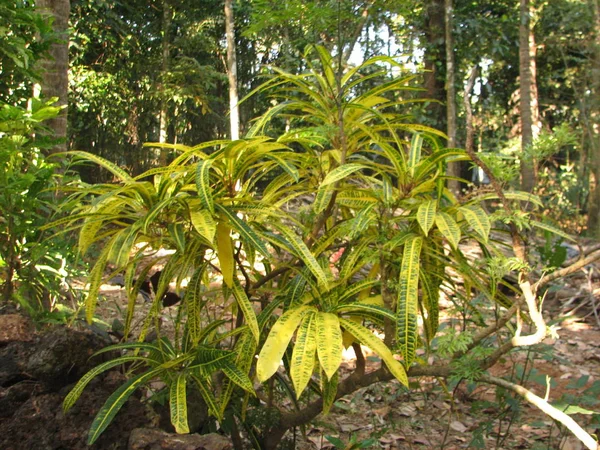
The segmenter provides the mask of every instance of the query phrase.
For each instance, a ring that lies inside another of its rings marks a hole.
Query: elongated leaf
[[[415,170],[421,159],[421,152],[423,141],[423,139],[420,133],[415,133],[412,138],[409,152],[408,167],[410,175],[414,177]]]
[[[326,415],[328,414],[336,399],[337,391],[339,380],[339,375],[337,371],[333,375],[329,380],[322,372],[321,379],[321,391],[323,399],[323,414]]]
[[[91,215],[85,222],[81,228],[80,231],[78,243],[79,250],[83,256],[87,251],[89,247],[95,240],[100,230],[104,224],[105,216],[96,218]]]
[[[334,190],[331,186],[327,185],[319,188],[316,194],[314,203],[313,204],[313,208],[314,212],[318,214],[325,210],[329,203],[333,195]]]
[[[427,235],[434,223],[437,209],[437,204],[436,200],[429,200],[422,203],[419,207],[417,213],[417,220],[419,224],[425,235]]]
[[[195,230],[209,242],[212,243],[214,239],[216,232],[216,224],[209,210],[203,209],[196,209],[192,210],[190,207],[190,218],[193,226]]]
[[[260,252],[265,258],[270,259],[271,256],[268,251],[264,243],[245,222],[238,217],[234,211],[217,203],[216,208],[228,219],[229,225],[239,233],[242,238],[250,243],[252,247]]]
[[[186,290],[184,300],[187,310],[187,323],[189,337],[193,345],[195,345],[199,342],[201,334],[201,310],[203,303],[202,297],[203,289],[203,277],[206,266],[202,264],[195,272],[189,282]]]
[[[217,254],[219,261],[224,283],[231,288],[233,285],[235,266],[232,241],[230,235],[230,229],[226,222],[219,222],[216,229],[217,245]]]
[[[171,422],[175,429],[176,433],[181,434],[189,433],[188,417],[187,412],[187,396],[186,392],[187,380],[187,374],[184,372],[180,372],[173,383],[171,384],[169,393],[170,411]]]
[[[185,231],[183,226],[179,223],[172,223],[167,226],[169,233],[176,245],[177,250],[181,253],[184,254],[186,250],[186,246]]]
[[[448,214],[440,211],[436,215],[435,223],[438,228],[442,234],[448,241],[453,248],[457,249],[461,236],[460,228],[454,219]]]
[[[341,363],[343,347],[342,340],[342,335],[340,327],[340,323],[337,315],[325,312],[320,312],[316,315],[317,341],[317,354],[322,368],[329,379],[336,373]]]
[[[418,286],[420,266],[420,256],[423,240],[420,236],[406,243],[404,249],[399,282],[399,286],[397,310],[397,341],[407,368],[414,362],[417,340],[418,290]]]
[[[376,279],[366,279],[347,287],[342,294],[338,300],[339,303],[342,303],[356,295],[357,295],[364,290],[368,288],[369,289],[379,284],[379,281]]]
[[[257,377],[260,382],[263,382],[270,378],[277,370],[284,353],[296,329],[305,313],[310,310],[315,310],[315,307],[305,306],[301,306],[289,310],[282,315],[273,326],[259,354],[256,370]]]
[[[294,386],[297,398],[300,398],[300,396],[310,381],[313,372],[315,361],[315,354],[317,346],[317,330],[316,313],[311,311],[305,315],[298,329],[291,361],[290,373]]]
[[[258,324],[255,312],[253,307],[244,290],[237,279],[234,279],[232,289],[238,305],[242,311],[247,324],[251,331],[257,343],[258,343],[260,337],[260,333]]]
[[[359,341],[379,355],[393,375],[404,385],[408,387],[408,378],[405,370],[401,363],[394,358],[392,353],[388,347],[377,337],[369,330],[364,327],[344,318],[339,318],[340,324],[348,331]]]
[[[232,363],[227,365],[222,369],[224,374],[235,384],[250,394],[255,395],[254,388],[252,383],[247,374],[240,370],[240,368],[236,364]]]
[[[210,168],[212,164],[213,160],[202,160],[197,163],[196,170],[196,186],[198,194],[204,208],[208,210],[210,213],[214,214],[214,205],[212,193],[210,186]]]
[[[273,226],[277,228],[287,240],[287,241],[292,247],[297,256],[302,259],[302,260],[316,278],[320,287],[327,290],[329,283],[329,281],[323,269],[303,241],[297,236],[293,230],[284,225],[273,223]]]
[[[362,164],[356,163],[349,163],[340,166],[334,169],[327,174],[325,178],[321,184],[321,187],[329,185],[341,180],[345,178],[351,174],[359,170],[366,168],[366,166]]]
[[[118,388],[109,398],[102,407],[94,419],[90,428],[88,435],[88,445],[92,445],[106,428],[123,405],[136,389],[157,376],[166,369],[159,367],[138,375],[130,379]]]
[[[459,211],[464,215],[466,219],[469,224],[478,235],[482,238],[484,242],[487,242],[489,234],[491,228],[491,224],[489,218],[487,214],[481,207],[476,205],[470,206],[464,206],[459,208]]]
[[[510,200],[515,200],[522,201],[528,203],[532,203],[538,206],[542,207],[544,206],[539,197],[533,194],[525,192],[517,191],[508,191],[504,193],[505,197]],[[489,192],[478,195],[465,204],[477,204],[480,202],[485,200],[498,199],[497,194],[493,192]]]
[[[124,356],[119,358],[105,362],[95,367],[89,371],[82,377],[65,398],[63,402],[63,412],[66,413],[76,402],[85,388],[91,380],[100,374],[115,367],[129,362],[138,361],[147,361],[147,358],[138,356]]]
[[[531,223],[534,227],[539,228],[543,230],[545,230],[571,241],[576,242],[576,239],[575,239],[570,235],[561,230],[560,229],[549,224],[537,221],[531,221]]]
[[[393,312],[388,309],[384,307],[379,305],[371,304],[364,302],[356,302],[339,306],[335,308],[335,312],[363,312],[378,315],[389,319],[393,321],[397,321],[397,316]],[[380,298],[382,296],[376,296]]]
[[[80,158],[88,160],[94,162],[107,170],[117,177],[122,181],[126,183],[133,183],[134,179],[131,177],[123,170],[113,163],[97,155],[82,151],[69,151],[68,154],[76,156]]]
[[[103,250],[90,273],[88,280],[90,285],[89,287],[88,294],[85,301],[86,321],[90,324],[92,323],[97,303],[99,291],[101,285],[105,267],[108,257],[110,251],[114,242],[113,238]]]
[[[209,389],[210,383],[208,378],[203,378],[193,375],[192,377],[196,383],[202,397],[206,403],[207,406],[210,413],[219,420],[222,420],[223,415],[214,395]]]

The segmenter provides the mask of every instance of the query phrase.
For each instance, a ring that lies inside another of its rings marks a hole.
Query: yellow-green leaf
[[[476,205],[470,206],[464,206],[459,208],[459,211],[464,215],[466,219],[469,224],[478,235],[486,242],[487,242],[491,227],[491,223],[487,214],[481,207]]]
[[[225,222],[219,222],[216,228],[217,246],[217,254],[219,261],[224,283],[231,288],[233,285],[235,266],[232,241],[230,235],[230,228]]]
[[[408,166],[411,177],[415,173],[415,169],[419,163],[421,158],[421,151],[422,147],[423,139],[420,133],[415,133],[412,138],[409,153]]]
[[[418,293],[418,288],[420,265],[420,256],[423,240],[421,237],[416,237],[405,244],[399,280],[399,287],[397,307],[397,340],[407,368],[414,361],[416,349],[417,337]]]
[[[180,372],[177,376],[174,382],[171,383],[169,395],[171,422],[175,429],[176,433],[181,434],[189,433],[187,409],[187,396],[186,392],[187,378],[185,372]]]
[[[444,212],[438,212],[436,215],[435,223],[442,234],[448,241],[453,248],[456,249],[460,240],[461,236],[460,228],[454,219],[448,214]]]
[[[392,353],[388,347],[377,337],[369,330],[364,327],[344,318],[339,318],[340,324],[359,341],[379,355],[393,375],[404,385],[408,387],[408,378],[405,370],[401,363],[394,358]]]
[[[277,370],[283,355],[300,321],[306,312],[310,310],[315,310],[315,307],[305,306],[301,306],[296,308],[289,310],[282,315],[273,326],[262,348],[258,358],[256,370],[257,377],[260,382],[263,382],[270,378]]]
[[[366,167],[362,164],[354,163],[348,163],[350,164],[345,164],[334,169],[328,173],[321,184],[321,187],[332,184],[345,178],[351,174]]]
[[[337,315],[325,312],[320,312],[316,315],[317,341],[317,352],[320,364],[329,379],[336,373],[341,363],[343,350],[342,335],[340,327],[340,323]]]
[[[419,207],[417,211],[417,220],[425,235],[427,235],[434,223],[437,209],[437,204],[436,200],[429,200],[422,203]]]
[[[297,398],[299,398],[309,382],[313,372],[315,360],[315,353],[317,348],[316,313],[312,311],[305,315],[298,329],[294,346],[291,363],[290,372]]]
[[[337,391],[339,379],[339,375],[337,371],[328,381],[327,377],[322,374],[321,379],[321,391],[323,399],[323,414],[326,415],[328,414],[336,398]]]
[[[210,168],[212,164],[213,160],[202,160],[197,163],[196,172],[196,186],[198,194],[204,208],[214,214],[214,210],[212,192],[210,186]]]
[[[260,334],[259,329],[258,323],[254,309],[244,290],[237,279],[233,279],[233,292],[239,307],[242,311],[247,324],[251,331],[257,343],[258,343]]]
[[[216,224],[209,210],[203,209],[194,209],[190,208],[190,218],[193,226],[196,231],[208,241],[212,243],[215,236],[216,230]]]

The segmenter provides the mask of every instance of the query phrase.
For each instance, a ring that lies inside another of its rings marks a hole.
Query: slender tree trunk
[[[442,130],[446,129],[446,112],[443,104],[446,100],[445,89],[445,78],[443,73],[440,73],[440,67],[445,67],[445,45],[444,47],[445,33],[444,0],[427,0],[425,8],[425,31],[427,43],[425,47],[424,64],[426,71],[424,77],[425,90],[424,97],[428,99],[435,100],[427,105],[427,110],[431,125]]]
[[[539,110],[536,77],[536,49],[532,23],[533,9],[531,5],[531,0],[520,0],[519,55],[521,132],[521,149],[523,154],[532,145],[540,130]],[[536,182],[536,161],[529,160],[521,162],[521,190],[531,192]]]
[[[67,113],[68,97],[69,41],[68,28],[70,9],[70,0],[37,0],[37,9],[41,12],[54,17],[53,29],[59,40],[51,46],[48,58],[40,61],[41,87],[43,96],[47,99],[54,97],[58,97],[57,106],[64,106],[59,116],[46,122],[47,126],[54,131],[54,136],[62,140],[49,152],[54,153],[67,151]]]
[[[479,65],[477,64],[471,69],[467,83],[464,88],[463,100],[465,111],[465,125],[466,129],[465,150],[470,153],[471,152],[475,153],[474,142],[474,132],[473,115],[471,101],[471,92],[475,84],[479,70]],[[472,170],[482,170],[477,167]]]
[[[237,78],[236,48],[234,26],[234,20],[232,0],[225,0],[225,17],[226,31],[227,53],[227,69],[229,85],[230,115],[230,136],[233,141],[239,139],[239,131],[240,127],[238,99]]]
[[[594,14],[595,34],[593,44],[592,91],[590,122],[590,134],[589,157],[591,169],[590,172],[590,193],[588,203],[588,230],[589,234],[600,239],[600,0],[589,0],[590,5]]]
[[[453,32],[453,0],[445,0],[445,39],[446,61],[446,102],[447,124],[448,147],[453,148],[457,146],[456,141],[456,122],[457,118],[456,107],[455,66]],[[447,175],[451,177],[459,178],[461,173],[461,168],[459,162],[448,163]],[[456,195],[460,195],[460,182],[456,179],[449,179],[447,184],[451,192]]]
[[[163,84],[162,88],[164,89],[165,78],[169,69],[170,49],[170,30],[171,26],[172,10],[168,0],[163,0],[162,4],[163,8],[162,33],[162,70]],[[168,110],[168,101],[164,94],[161,97],[161,104],[159,116],[159,142],[165,144],[168,140],[168,127],[169,123]],[[168,150],[165,148],[160,148],[160,166],[166,166],[168,162],[167,158],[168,154]]]

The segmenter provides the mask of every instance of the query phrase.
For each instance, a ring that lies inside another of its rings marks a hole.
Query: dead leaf
[[[462,423],[459,421],[452,421],[450,424],[450,428],[451,428],[456,431],[462,433],[466,432],[468,428]]]

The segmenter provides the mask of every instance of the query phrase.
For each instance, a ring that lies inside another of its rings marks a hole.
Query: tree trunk
[[[592,91],[590,120],[591,124],[589,132],[590,134],[589,158],[591,167],[590,174],[590,193],[588,203],[588,233],[596,238],[600,238],[600,0],[589,0],[590,5],[594,14],[595,34],[593,44]]]
[[[445,76],[439,69],[445,66],[445,45],[444,0],[428,0],[425,9],[425,33],[427,42],[425,48],[424,63],[425,71],[424,80],[425,88],[424,97],[433,100],[427,107],[427,112],[432,126],[442,130],[446,129],[446,112],[443,104],[446,100],[445,89]]]
[[[445,0],[445,39],[446,61],[446,103],[447,123],[448,147],[453,148],[457,146],[456,141],[456,122],[457,118],[456,107],[455,66],[453,32],[453,0]],[[447,175],[459,179],[461,172],[460,162],[452,162],[448,164]],[[447,185],[451,192],[455,195],[460,195],[460,182],[456,179],[449,179]]]
[[[239,128],[240,128],[238,99],[237,78],[236,48],[234,26],[234,17],[233,13],[232,0],[225,0],[225,17],[226,31],[227,53],[227,70],[229,85],[230,115],[230,136],[232,140],[239,140]]]
[[[530,0],[520,0],[519,55],[520,93],[521,135],[521,148],[523,155],[534,142],[535,138],[539,135],[540,126],[536,76],[536,49],[532,23],[533,10]],[[521,161],[521,187],[523,191],[531,192],[536,183],[536,162],[531,159]]]
[[[54,17],[53,29],[57,36],[58,41],[50,47],[48,58],[40,61],[41,83],[42,95],[47,99],[54,97],[58,98],[56,105],[64,107],[56,118],[47,121],[46,125],[53,130],[55,137],[61,140],[50,150],[50,154],[67,151],[67,113],[68,97],[69,41],[68,28],[70,9],[70,0],[37,0],[37,10]]]
[[[162,4],[163,8],[162,35],[162,72],[161,74],[163,78],[162,83],[164,87],[165,78],[169,69],[170,49],[170,32],[172,12],[171,7],[168,0],[163,0]],[[165,144],[168,139],[168,101],[163,92],[161,96],[161,103],[159,119],[159,143]],[[168,150],[165,148],[160,148],[160,166],[166,166],[168,162]]]

